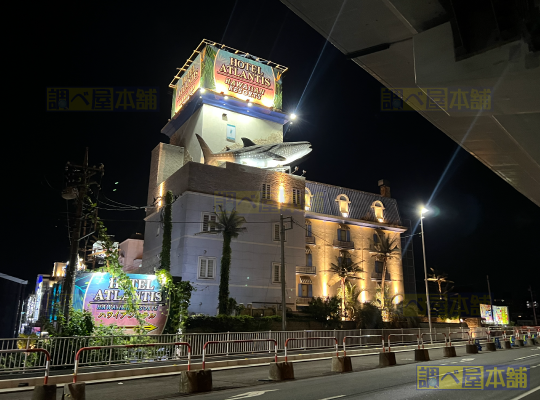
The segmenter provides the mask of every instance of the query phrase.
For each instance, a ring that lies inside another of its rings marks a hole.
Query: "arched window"
[[[310,189],[306,187],[305,190],[305,210],[309,211],[310,209],[311,211],[312,202],[311,200],[313,196],[311,193]]]
[[[306,237],[312,237],[312,225],[310,220],[306,219],[305,221],[306,225]]]
[[[306,266],[312,267],[312,250],[308,247],[306,246],[305,252],[306,254]]]
[[[350,230],[348,226],[344,224],[340,224],[338,229],[337,232],[337,240],[345,242],[350,242]]]
[[[338,202],[339,210],[339,211],[343,217],[349,217],[349,206],[350,202],[348,197],[344,194],[339,194],[341,195],[338,195],[335,201]]]
[[[374,203],[373,201],[371,208],[373,209],[375,216],[375,217],[379,222],[383,222],[384,220],[384,210],[385,208],[381,201],[375,201]]]

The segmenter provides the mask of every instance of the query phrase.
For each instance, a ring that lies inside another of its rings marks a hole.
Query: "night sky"
[[[393,198],[397,199],[402,217],[418,223],[418,208],[430,200],[431,212],[425,220],[427,265],[447,272],[459,290],[487,292],[485,275],[489,273],[494,298],[513,295],[515,300],[526,299],[528,284],[539,285],[532,272],[540,266],[539,237],[540,209],[415,112],[380,112],[380,83],[342,54],[298,17],[277,1],[241,1],[190,3],[191,9],[178,2],[155,2],[144,7],[123,3],[110,2],[101,7],[84,3],[69,3],[69,9],[50,3],[39,15],[46,23],[46,31],[34,38],[36,47],[46,56],[35,61],[35,95],[38,100],[26,126],[24,139],[18,138],[8,150],[22,149],[26,154],[18,161],[15,173],[8,174],[13,197],[11,207],[6,207],[7,259],[1,264],[0,271],[29,281],[33,287],[37,273],[51,273],[53,262],[68,260],[69,249],[65,202],[61,195],[65,162],[82,163],[85,145],[90,148],[90,164],[105,164],[103,192],[111,200],[143,207],[146,202],[151,150],[158,144],[169,140],[159,132],[170,117],[171,93],[167,84],[204,37],[290,67],[284,78],[284,112],[296,112],[299,117],[285,137],[286,141],[311,141],[314,151],[300,165],[310,180],[378,193],[378,179],[389,179]],[[102,86],[152,86],[160,89],[160,111],[152,113],[45,112],[46,86],[83,87]],[[117,241],[123,241],[134,233],[144,231],[143,211],[105,211],[99,212]],[[423,274],[420,236],[414,238],[417,279]],[[65,22],[76,20],[79,29],[71,30]]]

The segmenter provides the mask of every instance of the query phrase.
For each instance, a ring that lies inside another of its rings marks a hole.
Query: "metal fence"
[[[75,355],[80,348],[87,347],[153,343],[187,342],[191,345],[192,357],[202,356],[203,346],[207,341],[220,341],[273,339],[277,341],[279,350],[283,350],[287,338],[304,339],[291,341],[288,346],[289,350],[325,349],[334,347],[330,341],[321,339],[307,340],[315,337],[326,338],[335,337],[340,344],[345,336],[356,336],[379,335],[387,342],[389,334],[400,335],[429,333],[429,328],[404,328],[397,329],[316,330],[288,331],[236,332],[212,333],[192,333],[168,335],[135,335],[92,337],[50,337],[39,339],[34,338],[0,339],[0,350],[17,349],[43,348],[51,354],[51,368],[68,368],[74,365]],[[140,348],[116,350],[97,350],[88,354],[80,365],[103,365],[137,363],[150,363],[177,360],[188,356],[186,348],[166,345],[149,348]],[[44,370],[46,359],[42,353],[20,353],[12,355],[0,355],[0,373],[40,370]],[[259,353],[270,353],[274,351],[273,342],[259,342],[227,343],[216,344],[207,349],[206,356]],[[348,338],[347,349],[381,347],[381,337]],[[461,329],[462,335],[456,334],[456,328],[452,328],[452,342],[467,341],[469,335],[465,332],[470,332],[471,338],[486,338],[487,328]],[[417,344],[412,340],[412,336],[397,336],[397,340],[392,340],[392,346]],[[434,328],[432,332],[450,334],[450,328]],[[443,342],[442,334],[437,342]]]

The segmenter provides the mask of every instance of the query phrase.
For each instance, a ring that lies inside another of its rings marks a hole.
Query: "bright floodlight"
[[[429,210],[423,207],[421,210],[421,214],[423,214],[429,212]]]
[[[296,114],[292,113],[290,116],[290,119],[293,120],[297,118]]]
[[[201,88],[200,91],[200,93],[204,93],[206,91],[205,88]]]
[[[225,100],[228,100],[229,97],[226,95],[224,97]]]

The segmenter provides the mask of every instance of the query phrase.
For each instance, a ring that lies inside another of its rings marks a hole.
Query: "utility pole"
[[[284,217],[283,214],[280,214],[280,233],[281,255],[281,264],[280,269],[282,302],[282,330],[285,331],[286,329],[286,285],[285,278],[286,274],[285,261],[285,231],[292,229],[292,217]],[[286,229],[284,224],[285,220],[291,223],[290,227]]]
[[[536,307],[531,286],[529,286],[529,290],[531,294],[531,304],[533,311],[535,326],[538,326],[537,318],[535,308]]]
[[[493,325],[495,323],[494,319],[493,308],[493,304],[490,287],[489,277],[490,276],[486,275],[487,279],[488,290],[490,301],[490,308],[492,321]]]
[[[94,167],[88,168],[88,148],[86,148],[83,164],[82,166],[73,165],[68,162],[66,166],[66,171],[72,174],[73,181],[68,183],[68,188],[63,192],[62,196],[67,200],[76,199],[77,203],[74,221],[74,226],[71,235],[71,241],[69,263],[66,270],[61,296],[62,300],[61,309],[66,318],[69,318],[69,309],[74,290],[74,281],[78,263],[78,257],[80,249],[81,231],[83,216],[84,204],[87,194],[89,184],[97,184],[97,182],[90,182],[87,180],[97,172],[100,172],[103,176],[103,164],[98,168]]]
[[[422,209],[421,216],[421,234],[422,238],[423,258],[424,263],[425,281],[426,298],[427,304],[427,308],[428,320],[430,336],[431,344],[433,344],[432,330],[431,313],[428,284],[426,259],[425,248],[424,234],[423,225],[423,215],[424,211]]]

